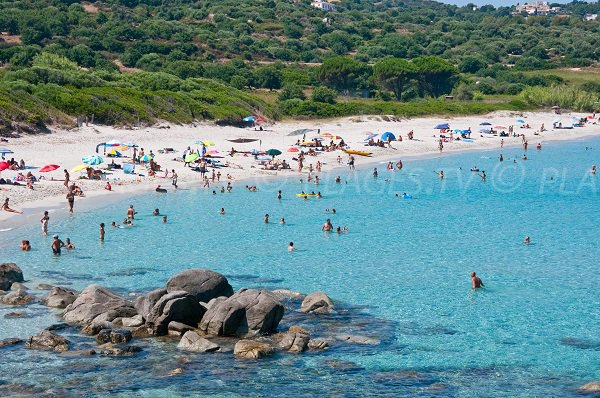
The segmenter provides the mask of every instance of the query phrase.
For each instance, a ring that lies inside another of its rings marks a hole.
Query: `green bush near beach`
[[[523,100],[532,105],[537,107],[548,106],[560,106],[561,108],[570,109],[578,111],[592,112],[600,107],[600,92],[587,91],[579,87],[560,85],[562,86],[544,87],[529,87],[523,90],[521,94]]]

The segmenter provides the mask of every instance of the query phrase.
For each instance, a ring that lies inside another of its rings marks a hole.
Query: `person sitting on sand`
[[[22,214],[22,211],[20,211],[10,208],[9,203],[9,198],[6,198],[1,208],[1,210],[8,212],[16,213],[18,214]]]
[[[330,219],[327,219],[325,223],[324,223],[322,227],[322,231],[327,232],[329,232],[333,230],[333,226]]]
[[[472,284],[472,288],[475,289],[480,288],[485,286],[482,280],[477,276],[475,272],[472,272],[471,274]]]
[[[112,187],[110,183],[110,182],[107,181],[105,188],[105,190],[110,191],[112,191]]]
[[[75,245],[71,242],[70,238],[68,238],[66,239],[65,248],[69,250],[75,249]]]
[[[167,190],[163,188],[161,188],[161,184],[160,186],[159,184],[155,190],[156,192],[163,193],[167,193]]]
[[[29,251],[31,250],[31,246],[29,241],[27,240],[22,240],[21,245],[20,243],[19,249],[22,251]]]

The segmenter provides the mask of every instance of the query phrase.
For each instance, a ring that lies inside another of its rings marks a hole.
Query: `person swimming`
[[[316,198],[320,199],[321,198],[322,198],[320,191],[318,193],[317,191]]]
[[[155,209],[154,210],[152,214],[155,216],[159,216],[160,214],[159,209],[157,208]]]
[[[112,220],[111,227],[116,228],[118,228],[119,227],[114,220],[113,222]]]
[[[445,177],[444,172],[445,171],[441,170],[438,172],[434,171],[438,176],[440,179],[444,179]]]
[[[29,240],[22,240],[21,244],[19,247],[20,250],[23,251],[29,251],[31,250],[31,246]]]
[[[167,223],[167,216],[165,215],[163,216],[162,217],[162,221],[163,223]]]
[[[105,225],[104,223],[100,223],[100,240],[103,241],[104,241],[105,233]]]
[[[294,243],[292,242],[290,242],[288,247],[288,251],[291,252],[295,250]]]
[[[528,236],[527,235],[524,239],[524,243],[525,245],[529,245],[531,242],[531,238]]]
[[[282,192],[283,191],[279,190],[277,195],[277,199],[280,200],[282,199]]]
[[[65,246],[63,241],[59,239],[59,235],[54,235],[52,245],[51,243],[51,248],[54,255],[59,256],[57,255],[61,255],[61,248]]]
[[[219,215],[224,215],[225,213],[225,209],[223,208],[221,208],[219,213],[221,214]]]
[[[269,223],[269,214],[265,214],[264,219],[264,223],[267,224]]]
[[[482,280],[477,276],[475,272],[472,272],[471,274],[472,284],[472,288],[475,289],[483,287],[485,287],[485,286]]]
[[[377,168],[374,168],[373,172],[372,174],[374,178],[377,178],[378,176],[378,172]]]
[[[482,182],[485,182],[487,177],[485,171],[482,171],[482,173],[480,175]]]
[[[341,226],[338,226],[336,230],[337,233],[339,234],[343,233],[342,232]]]
[[[279,223],[282,225],[285,225],[286,224],[285,219],[286,218],[281,217],[283,218],[281,218]]]
[[[476,167],[478,166],[473,165],[475,166],[472,166],[470,170],[473,172],[479,172],[479,168]]]
[[[66,239],[65,248],[69,250],[75,249],[75,245],[71,242],[70,238],[68,238]]]

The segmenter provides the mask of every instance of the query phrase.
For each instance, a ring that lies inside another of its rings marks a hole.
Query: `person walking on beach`
[[[177,187],[178,176],[174,169],[172,169],[172,185],[177,189],[178,185]]]
[[[14,213],[22,214],[22,211],[20,211],[10,208],[9,203],[9,198],[6,198],[1,208],[1,210]]]
[[[68,201],[69,211],[71,213],[73,213],[74,201],[75,196],[74,187],[74,183],[71,187],[70,186],[66,195],[67,203]]]
[[[49,215],[48,211],[44,211],[43,217],[42,217],[40,221],[42,226],[42,233],[45,237],[47,235],[48,229]]]
[[[475,289],[480,288],[485,286],[482,280],[477,276],[475,272],[472,272],[471,274],[472,284],[472,288]]]
[[[64,242],[61,240],[60,240],[58,235],[54,235],[52,244],[51,245],[52,251],[54,255],[61,255],[61,248],[65,246]]]
[[[67,189],[69,188],[70,176],[69,172],[65,169],[64,172],[65,177],[64,181],[64,185]]]
[[[103,241],[104,241],[105,233],[105,225],[104,223],[100,223],[100,240]]]

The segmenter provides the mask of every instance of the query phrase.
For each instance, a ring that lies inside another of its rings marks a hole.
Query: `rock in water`
[[[22,271],[16,264],[12,263],[4,263],[0,265],[0,289],[5,291],[10,289],[11,285],[16,282],[24,282]]]
[[[578,389],[578,392],[585,394],[600,394],[600,381],[595,381],[597,382],[591,382],[586,384],[582,386]]]
[[[31,336],[25,343],[25,347],[31,349],[48,350],[52,350],[58,352],[63,352],[69,350],[69,341],[63,337],[46,330],[44,330],[35,336]]]
[[[42,300],[47,306],[57,308],[65,308],[76,300],[77,296],[77,292],[71,289],[64,288],[60,287],[53,287],[48,294],[47,297]]]
[[[239,340],[235,345],[234,350],[234,354],[236,357],[250,359],[257,359],[274,354],[274,349],[271,345],[251,340]]]
[[[193,352],[212,352],[217,351],[220,347],[216,344],[200,336],[194,331],[187,331],[183,336],[180,342],[177,347],[182,350]]]
[[[68,322],[79,323],[89,323],[102,314],[101,320],[111,321],[116,318],[121,317],[130,317],[134,316],[138,313],[130,301],[126,300],[106,289],[97,285],[91,285],[82,291],[75,301],[66,307],[63,316],[64,320]]]
[[[35,297],[27,292],[27,290],[21,288],[17,290],[13,290],[6,294],[0,297],[0,302],[4,304],[11,305],[22,305],[29,304],[37,300]]]
[[[135,307],[139,314],[146,319],[151,310],[161,297],[168,293],[166,289],[157,289],[148,293],[148,294],[137,297],[135,303]]]
[[[221,296],[230,297],[233,293],[233,289],[225,277],[218,273],[205,269],[191,269],[178,274],[169,279],[167,283],[167,289],[168,293],[179,291],[184,291],[196,296],[197,300],[201,302],[208,302],[212,299]]]
[[[323,292],[315,292],[308,295],[302,302],[300,311],[305,313],[309,313],[326,314],[331,313],[334,309],[334,305],[331,299]]]
[[[146,321],[147,325],[152,326],[156,335],[163,335],[168,333],[168,324],[173,321],[182,323],[195,327],[205,313],[205,309],[200,304],[195,296],[185,291],[176,291],[164,295],[155,305],[149,313]]]
[[[7,346],[9,346],[19,344],[23,341],[22,340],[18,338],[7,338],[9,339],[0,340],[0,348]]]
[[[249,337],[273,332],[277,327],[283,316],[284,308],[279,302],[275,301],[269,292],[250,289],[235,293],[234,295],[225,300],[210,307],[202,319],[199,329],[210,335],[215,335],[245,337]]]
[[[329,346],[328,341],[327,341],[323,339],[311,339],[308,343],[308,348],[312,350],[325,350],[329,348]]]
[[[132,334],[129,330],[125,329],[102,329],[96,337],[96,342],[99,344],[113,343],[115,344],[124,343],[128,343],[132,338]]]

